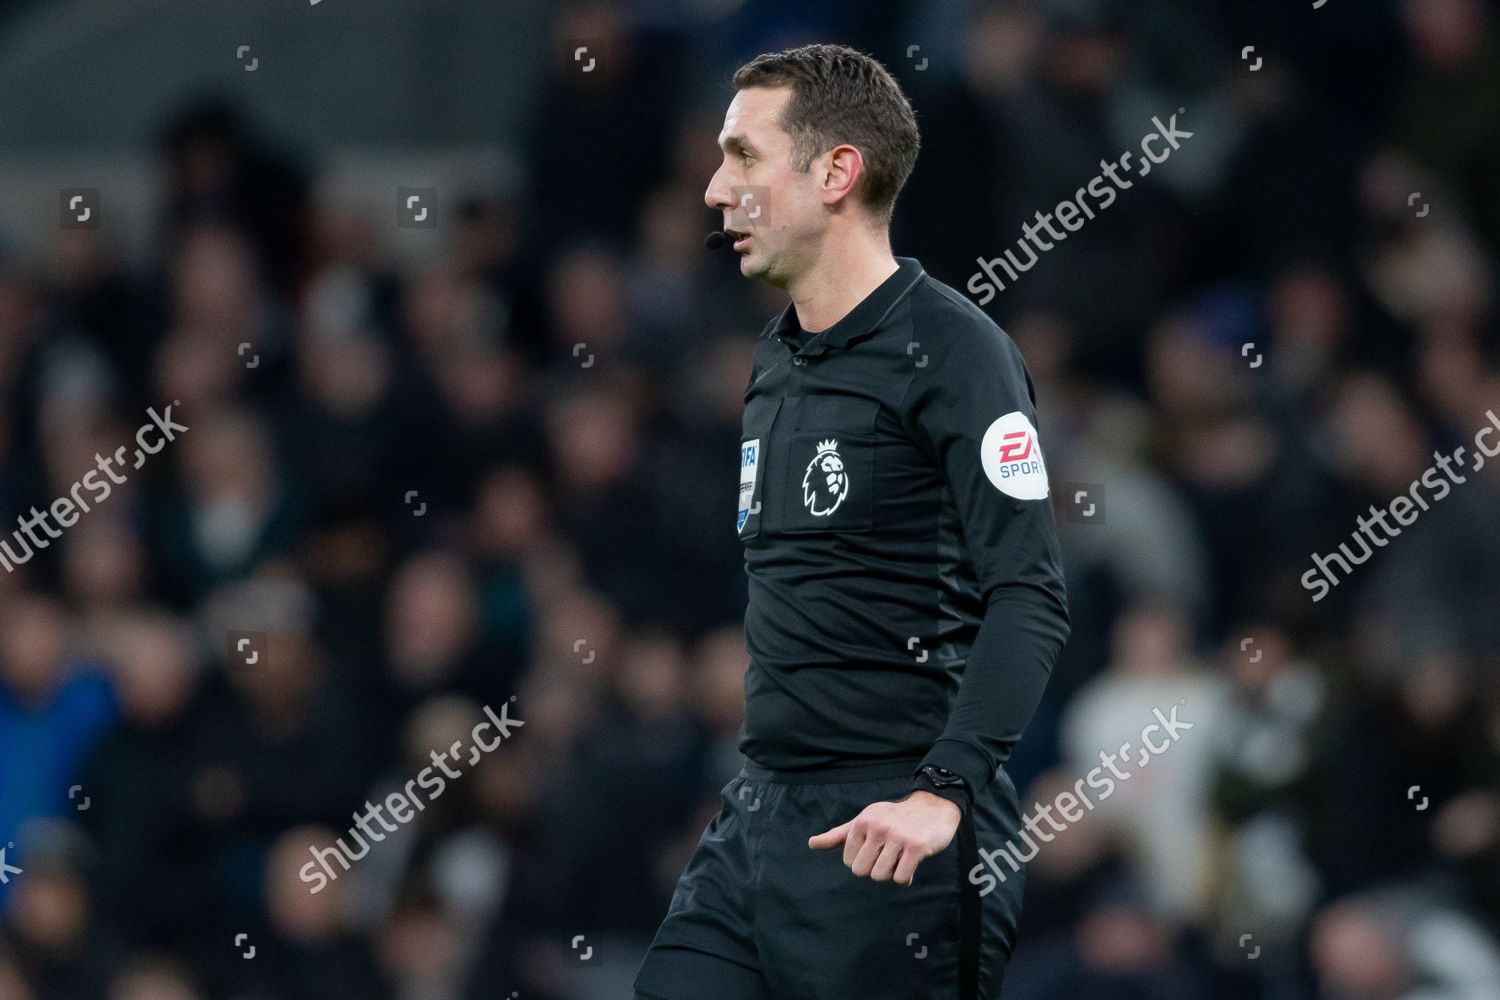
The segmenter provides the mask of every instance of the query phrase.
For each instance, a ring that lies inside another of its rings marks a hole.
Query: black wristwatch
[[[914,778],[918,789],[929,791],[953,802],[963,810],[967,810],[970,803],[970,790],[962,777],[949,770],[932,765],[925,765],[918,770]]]

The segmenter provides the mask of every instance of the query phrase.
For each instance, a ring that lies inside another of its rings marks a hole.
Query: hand
[[[930,792],[918,790],[898,802],[882,801],[871,804],[852,820],[810,838],[808,844],[811,849],[827,849],[844,844],[843,862],[858,877],[868,876],[877,881],[895,880],[898,884],[910,885],[919,862],[947,848],[963,816],[959,805]]]

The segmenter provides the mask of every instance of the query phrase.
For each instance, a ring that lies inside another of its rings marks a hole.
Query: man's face
[[[705,191],[705,204],[722,212],[723,227],[740,256],[740,272],[783,287],[816,259],[818,242],[827,223],[826,211],[817,189],[818,159],[808,171],[797,171],[792,163],[791,138],[779,124],[779,115],[792,93],[790,88],[754,88],[741,89],[730,103],[718,142],[725,157]]]

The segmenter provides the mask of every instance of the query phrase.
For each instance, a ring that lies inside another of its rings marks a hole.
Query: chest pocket
[[[880,407],[878,401],[846,396],[810,396],[784,399],[776,436],[779,453],[771,455],[778,480],[775,501],[776,527],[784,533],[868,532],[873,529],[877,460],[876,418]]]

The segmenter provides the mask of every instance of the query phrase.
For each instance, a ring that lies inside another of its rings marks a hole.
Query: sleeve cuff
[[[994,767],[983,752],[968,743],[950,739],[940,739],[933,746],[919,767],[933,766],[951,771],[963,779],[970,796],[978,795],[993,779]]]

